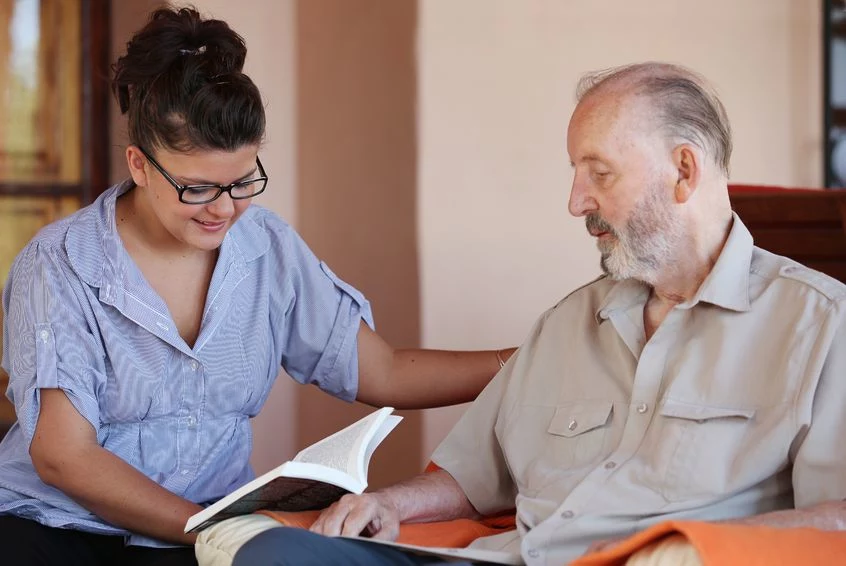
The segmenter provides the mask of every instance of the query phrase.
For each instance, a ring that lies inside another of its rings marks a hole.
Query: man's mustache
[[[585,218],[585,223],[587,230],[591,235],[595,236],[601,233],[606,232],[616,237],[617,234],[613,227],[597,213],[588,213]]]

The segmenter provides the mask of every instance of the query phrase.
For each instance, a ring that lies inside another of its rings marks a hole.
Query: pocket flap
[[[722,407],[688,403],[668,398],[664,402],[660,411],[661,415],[670,417],[700,421],[723,418],[735,418],[750,419],[755,415],[756,409],[733,407]]]
[[[613,401],[583,401],[557,407],[547,431],[552,434],[565,437],[574,437],[606,424],[613,409]]]

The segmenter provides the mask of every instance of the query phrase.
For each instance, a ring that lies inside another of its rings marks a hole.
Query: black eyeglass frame
[[[216,200],[225,192],[234,200],[240,200],[254,197],[262,193],[267,188],[268,177],[258,156],[256,158],[256,162],[260,176],[226,185],[211,184],[183,185],[177,182],[150,153],[140,146],[136,146],[146,158],[177,192],[180,202],[193,205],[201,205],[210,203]],[[201,201],[188,201],[184,200],[183,195],[187,190],[208,190],[214,188],[218,190],[217,194],[213,197],[209,199]],[[236,196],[231,193],[233,189],[255,183],[262,182],[260,189],[248,196]]]

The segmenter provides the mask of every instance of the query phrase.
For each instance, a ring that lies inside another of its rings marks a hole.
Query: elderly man
[[[312,530],[328,535],[368,533],[387,538],[396,537],[399,522],[424,522],[488,514],[516,507],[518,530],[477,541],[476,546],[520,553],[527,564],[564,564],[599,541],[624,537],[660,520],[674,519],[724,520],[837,528],[844,513],[826,501],[846,499],[846,340],[844,332],[846,287],[831,278],[755,247],[750,233],[730,208],[727,187],[732,135],[723,105],[699,76],[679,66],[647,62],[584,78],[566,140],[575,175],[568,208],[597,240],[605,275],[571,294],[543,315],[522,347],[474,403],[432,457],[442,470],[361,497],[346,496],[322,515]],[[263,563],[306,564],[307,545],[329,564],[355,564],[359,551],[333,555],[345,541],[274,528],[243,549],[244,556],[269,556],[284,546],[289,559]]]

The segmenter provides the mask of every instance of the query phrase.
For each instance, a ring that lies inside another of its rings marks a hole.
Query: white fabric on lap
[[[636,552],[626,561],[626,566],[702,566],[701,558],[693,545],[683,536],[676,534],[655,542]]]
[[[265,515],[257,514],[251,514],[227,519],[204,530],[200,533],[195,544],[195,553],[199,566],[230,566],[235,555],[242,545],[264,531],[282,526],[279,522]]]

